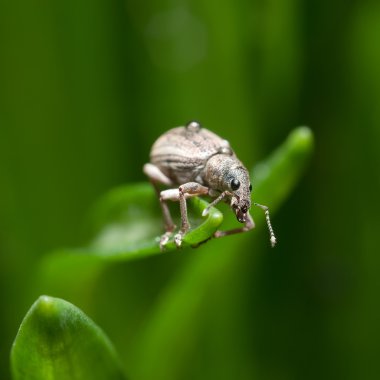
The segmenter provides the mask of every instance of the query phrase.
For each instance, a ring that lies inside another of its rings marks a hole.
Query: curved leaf
[[[95,279],[98,271],[108,263],[119,261],[128,261],[177,250],[173,242],[169,242],[165,250],[161,253],[158,242],[159,237],[163,230],[163,225],[156,195],[149,183],[124,185],[111,191],[98,203],[92,215],[95,229],[94,238],[87,247],[76,249],[62,249],[46,256],[41,265],[39,276],[44,283],[62,284],[66,290],[69,285],[64,280],[69,272],[71,277],[78,277],[82,279]],[[306,164],[313,148],[313,135],[308,127],[299,127],[292,132],[284,143],[266,160],[256,166],[253,171],[255,200],[271,205],[271,212],[283,201],[296,183]],[[203,198],[197,197],[189,200],[190,209],[189,218],[193,227],[183,240],[183,247],[196,246],[212,237],[217,228],[221,225],[224,216],[218,209],[212,208],[206,217],[202,217],[202,211],[209,205]],[[227,223],[234,218],[232,213],[228,212],[225,216]],[[81,276],[75,276],[76,272]]]
[[[113,346],[103,332],[83,312],[73,305],[61,299],[45,296],[41,296],[32,306],[22,323],[12,348],[11,357],[11,365],[14,380],[82,380],[95,379],[120,380],[125,379]]]

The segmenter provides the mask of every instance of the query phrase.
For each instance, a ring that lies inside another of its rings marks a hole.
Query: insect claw
[[[215,232],[213,236],[216,238],[220,238],[220,237],[224,236],[223,231],[218,230],[216,231]]]
[[[165,247],[168,242],[170,237],[172,233],[170,232],[166,232],[166,233],[162,235],[159,241],[160,250],[163,251],[165,250]]]
[[[182,242],[183,234],[180,232],[178,233],[174,236],[174,241],[178,249],[179,248],[180,248],[182,244]]]

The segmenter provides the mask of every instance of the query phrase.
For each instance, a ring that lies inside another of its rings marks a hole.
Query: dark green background
[[[204,126],[227,138],[249,168],[275,148],[294,126],[310,125],[316,136],[316,150],[306,177],[273,220],[280,245],[271,251],[263,228],[250,234],[242,246],[240,236],[228,238],[228,243],[212,242],[198,251],[158,257],[110,268],[96,288],[100,303],[68,299],[89,314],[113,340],[130,374],[146,379],[133,356],[144,324],[167,289],[192,262],[192,256],[213,254],[215,267],[209,269],[216,272],[224,246],[238,244],[237,265],[206,293],[204,309],[198,313],[202,323],[195,333],[191,324],[174,348],[165,345],[154,353],[157,372],[167,379],[373,379],[379,377],[380,335],[379,225],[380,157],[380,5],[379,1],[257,1],[101,1],[97,0],[35,1],[0,1],[0,378],[7,378],[10,346],[25,312],[39,294],[33,280],[39,258],[55,247],[79,245],[84,239],[86,213],[95,200],[110,188],[123,183],[144,180],[141,168],[148,158],[150,145],[161,132],[192,119],[200,120]],[[184,353],[180,348],[197,335],[196,349]],[[174,318],[167,328],[176,330],[178,321]],[[147,353],[146,366],[150,366],[152,353]]]

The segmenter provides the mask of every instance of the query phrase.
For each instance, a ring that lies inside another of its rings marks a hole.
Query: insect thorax
[[[218,154],[211,157],[207,162],[204,169],[203,174],[203,180],[206,185],[213,189],[220,191],[229,190],[229,185],[231,181],[234,177],[234,172],[239,169],[246,170],[242,164],[237,158],[236,156],[232,156],[224,154]]]

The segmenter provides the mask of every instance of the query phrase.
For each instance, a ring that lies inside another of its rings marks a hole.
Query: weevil
[[[245,223],[243,227],[225,231],[216,231],[213,237],[220,237],[248,231],[254,228],[255,224],[250,214],[252,186],[250,180],[249,172],[238,158],[227,140],[204,128],[197,121],[193,121],[184,126],[171,129],[159,137],[152,146],[150,154],[150,163],[145,164],[143,170],[152,183],[160,200],[166,232],[161,237],[159,246],[163,249],[176,229],[168,207],[167,200],[179,201],[181,217],[181,226],[178,233],[174,237],[174,241],[177,247],[181,246],[183,237],[190,228],[187,213],[186,199],[196,196],[206,195],[214,199],[201,215],[206,216],[211,208],[221,201],[228,202],[239,223]],[[272,247],[277,243],[270,220],[268,206],[253,203],[264,210],[270,235],[270,240]],[[174,188],[160,191],[159,183]]]

